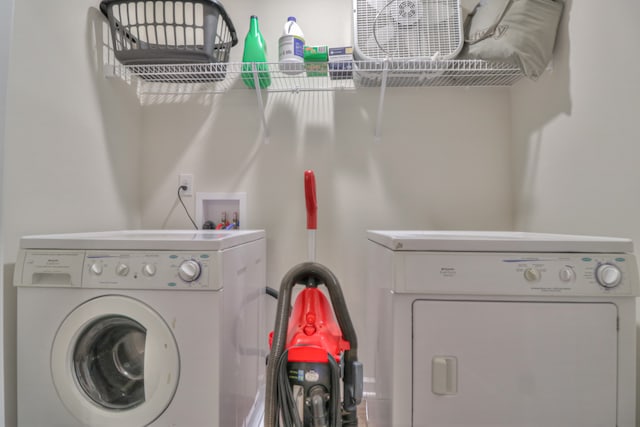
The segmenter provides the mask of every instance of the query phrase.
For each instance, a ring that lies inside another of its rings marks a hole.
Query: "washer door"
[[[54,339],[51,355],[51,370],[54,384],[59,396],[69,411],[85,425],[98,426],[123,426],[140,427],[148,425],[161,415],[171,402],[177,387],[179,375],[179,353],[173,334],[162,318],[146,304],[132,298],[120,296],[103,296],[85,302],[68,315],[59,328]]]

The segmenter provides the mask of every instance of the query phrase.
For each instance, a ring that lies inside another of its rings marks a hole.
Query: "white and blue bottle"
[[[295,17],[290,16],[284,26],[283,33],[279,40],[279,67],[282,72],[286,74],[298,74],[304,70],[304,47],[305,41],[303,32],[297,23]]]

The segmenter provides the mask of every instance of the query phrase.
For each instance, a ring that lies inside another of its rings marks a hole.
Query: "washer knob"
[[[128,265],[123,263],[121,263],[117,265],[116,270],[116,274],[123,277],[128,275],[130,269]]]
[[[102,274],[103,270],[103,268],[101,264],[99,263],[92,263],[90,267],[90,271],[93,275],[97,275],[98,276]]]
[[[156,272],[156,268],[155,265],[149,264],[145,264],[142,270],[144,275],[148,277],[150,277],[154,276]]]
[[[620,270],[617,266],[610,264],[600,264],[596,269],[596,279],[598,283],[602,286],[606,288],[613,288],[619,285],[622,279],[622,274]]]
[[[197,261],[193,260],[186,260],[181,263],[179,267],[178,274],[181,279],[186,282],[192,282],[196,280],[200,277],[201,271],[201,266]]]
[[[541,276],[540,272],[537,269],[533,268],[527,268],[524,272],[524,278],[529,282],[536,282],[540,280]]]

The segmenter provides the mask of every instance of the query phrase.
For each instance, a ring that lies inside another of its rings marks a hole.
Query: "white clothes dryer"
[[[636,396],[636,296],[638,292],[638,272],[632,242],[625,239],[527,233],[389,231],[368,231],[369,332],[363,346],[375,355],[375,361],[365,364],[366,376],[374,379],[374,393],[368,399],[369,426],[383,427],[469,427],[473,426],[518,427],[634,427]]]
[[[22,237],[14,274],[14,284],[17,288],[18,423],[20,427],[127,426],[135,427],[150,426],[219,427],[242,426],[258,390],[258,380],[264,369],[266,350],[263,344],[263,310],[266,270],[264,231],[160,231],[146,230],[34,236]]]

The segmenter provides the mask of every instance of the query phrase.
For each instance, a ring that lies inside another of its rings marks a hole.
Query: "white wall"
[[[15,255],[19,236],[28,233],[76,231],[101,228],[133,227],[139,224],[138,205],[140,113],[134,91],[121,81],[105,79],[103,75],[104,23],[95,1],[68,1],[52,2],[18,1],[15,8],[15,25],[9,75],[5,177],[5,218],[8,231],[5,242],[6,255]]]
[[[0,2],[0,188],[2,187],[3,177],[3,167],[5,130],[6,100],[10,42],[11,38],[13,18],[13,0]],[[14,366],[10,363],[5,363],[5,361],[11,362],[16,359],[13,357],[5,357],[3,350],[0,354],[0,382],[3,386],[0,389],[0,418],[4,421],[4,425],[7,425],[5,415],[5,395],[11,396],[15,394],[13,389],[7,389],[7,383],[5,380],[5,372],[11,372],[15,371]],[[10,329],[13,325],[10,318],[5,320],[4,296],[4,292],[0,292],[0,319],[2,319],[2,325],[0,328],[0,343],[4,343],[5,337],[5,335],[14,336]],[[3,262],[4,256],[2,245],[0,245],[0,288],[4,289],[4,267]],[[4,233],[2,214],[2,192],[0,192],[0,243],[3,239]],[[4,344],[2,344],[2,349],[4,350]]]
[[[637,42],[640,38],[640,29],[635,18],[640,11],[640,3],[628,0],[609,8],[598,2],[567,1],[552,72],[545,74],[540,81],[518,85],[512,89],[514,165],[513,174],[516,227],[525,230],[598,234],[631,237],[640,242],[640,170],[638,161],[640,157],[638,114],[640,110],[640,60],[637,55]]]
[[[15,291],[12,286],[11,278],[20,236],[26,234],[109,229],[134,228],[140,226],[139,184],[140,180],[139,149],[141,115],[135,92],[121,81],[104,79],[102,70],[103,36],[103,20],[97,9],[98,1],[61,0],[53,2],[17,1],[15,5],[7,100],[2,222],[5,271],[5,312],[7,334],[5,341],[7,370],[7,426],[15,426]],[[1,37],[3,49],[5,38]]]
[[[512,225],[510,170],[510,109],[508,89],[474,89],[438,88],[406,89],[388,89],[380,145],[373,142],[379,92],[375,89],[348,93],[269,94],[267,112],[272,141],[266,146],[262,141],[255,93],[241,88],[216,97],[197,97],[179,105],[160,102],[144,107],[143,150],[142,224],[147,228],[188,228],[192,226],[176,198],[179,172],[195,175],[195,192],[246,192],[248,196],[248,223],[242,227],[266,229],[268,240],[268,285],[278,288],[286,270],[307,259],[303,183],[303,170],[314,169],[317,178],[319,213],[317,260],[331,268],[341,281],[357,329],[364,330],[365,230],[370,229],[510,229]],[[351,45],[350,2],[334,0],[319,3],[279,2],[224,2],[240,34],[240,43],[231,53],[241,58],[243,42],[251,15],[256,12],[273,61],[277,59],[277,40],[287,16],[295,14],[310,44]],[[195,197],[185,201],[193,214]]]

